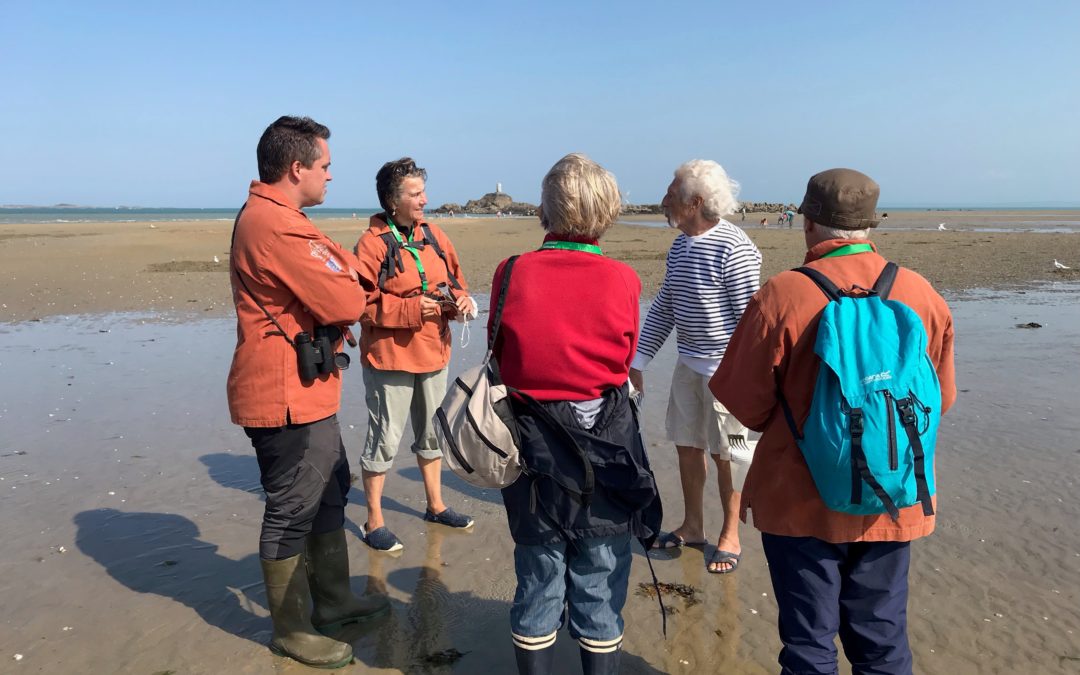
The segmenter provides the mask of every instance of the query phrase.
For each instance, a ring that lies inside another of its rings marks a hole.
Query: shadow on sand
[[[118,511],[110,508],[79,512],[75,517],[77,549],[101,565],[112,578],[135,593],[150,593],[169,598],[194,610],[207,624],[260,645],[269,641],[271,626],[265,610],[265,596],[256,552],[236,560],[217,554],[217,545],[201,540],[198,526],[190,520],[175,514]],[[368,576],[352,577],[354,591],[387,594],[389,586],[410,596],[410,602],[393,601],[390,616],[375,623],[346,628],[337,638],[353,643],[357,661],[370,667],[396,668],[408,673],[461,672],[515,672],[508,622],[509,602],[477,597],[471,592],[450,593],[442,579],[441,550],[445,529],[429,523],[423,566],[385,571],[395,559],[367,550]],[[564,632],[557,646],[556,672],[578,672],[577,645]],[[660,673],[639,657],[624,653],[623,673]],[[284,661],[266,651],[268,660]]]

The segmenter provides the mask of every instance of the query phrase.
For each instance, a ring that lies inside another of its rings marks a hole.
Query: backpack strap
[[[851,504],[861,504],[861,481],[865,481],[871,488],[882,503],[894,521],[899,520],[899,511],[892,499],[876,479],[869,467],[862,443],[862,438],[864,430],[863,411],[859,408],[851,408],[849,412],[849,432],[851,436],[852,486]]]
[[[810,278],[827,297],[831,301],[840,299],[843,294],[839,288],[826,276],[817,270],[806,266],[802,266],[794,269],[793,271],[800,273]]]
[[[830,301],[839,301],[843,294],[837,286],[825,275],[819,271],[806,266],[802,266],[791,270],[804,275],[812,280]],[[797,441],[803,441],[803,436],[799,431],[789,404],[783,394],[781,384],[778,379],[776,386],[778,397],[788,426]]]
[[[421,225],[425,240],[435,251],[437,255],[441,258],[444,263],[451,286],[456,290],[462,290],[462,286],[458,280],[453,274],[450,269],[447,257],[438,243],[427,222]]]
[[[789,404],[784,396],[779,377],[777,377],[776,387],[777,395],[779,399],[786,422],[794,438],[799,442],[803,441],[803,436],[799,431]]]
[[[396,238],[389,231],[380,235],[387,248],[387,252],[380,267],[378,282],[379,289],[385,291],[385,284],[387,280],[394,277],[399,272],[404,272],[404,265],[401,254],[401,248]]]
[[[492,322],[492,327],[488,337],[488,350],[490,351],[494,348],[495,342],[500,325],[506,297],[513,267],[516,261],[520,256],[516,255],[508,258],[504,267],[495,311]]]
[[[837,300],[845,294],[831,280],[818,270],[805,266],[792,270],[808,276],[830,300]],[[889,261],[885,266],[870,291],[883,300],[887,299],[897,275],[899,267],[896,263]]]
[[[913,395],[903,399],[896,399],[897,411],[906,433],[913,452],[914,468],[917,498],[921,504],[925,516],[934,515],[926,474],[926,459],[924,450],[917,427],[917,418],[914,411],[915,401]]]
[[[872,290],[882,301],[887,300],[890,293],[899,268],[896,263],[889,261],[886,265],[873,286]]]

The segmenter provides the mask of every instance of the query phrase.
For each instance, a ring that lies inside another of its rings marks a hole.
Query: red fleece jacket
[[[513,267],[495,351],[503,380],[508,385],[525,391],[539,400],[587,400],[600,397],[604,389],[621,386],[627,381],[629,365],[636,349],[638,333],[641,284],[635,272],[628,265],[594,253],[571,250],[542,250],[522,254]],[[490,324],[494,314],[505,265],[504,260],[496,270],[492,283]],[[555,239],[550,234],[544,241]]]

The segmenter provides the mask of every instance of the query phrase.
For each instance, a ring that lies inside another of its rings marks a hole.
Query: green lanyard
[[[850,244],[842,246],[820,257],[822,258],[837,257],[868,252],[873,252],[871,244],[861,243],[859,244]]]
[[[426,293],[428,289],[428,285],[424,267],[418,251],[414,246],[412,242],[412,233],[410,230],[408,241],[404,240],[393,221],[388,218],[388,222],[391,232],[400,245],[413,256],[417,265],[422,288],[421,291]]]
[[[541,250],[548,250],[555,249],[580,251],[603,256],[601,248],[597,245],[565,241],[547,241],[542,244]]]

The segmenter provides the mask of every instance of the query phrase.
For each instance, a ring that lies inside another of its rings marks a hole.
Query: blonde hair
[[[680,198],[683,203],[689,203],[696,195],[703,198],[702,214],[708,221],[718,221],[724,216],[735,212],[739,206],[737,198],[740,187],[738,183],[730,178],[721,165],[711,160],[694,159],[686,162],[678,167],[673,174],[681,181]]]
[[[614,223],[621,210],[621,199],[614,175],[583,154],[571,153],[559,160],[543,178],[541,200],[541,224],[547,231],[558,235],[598,240]]]

